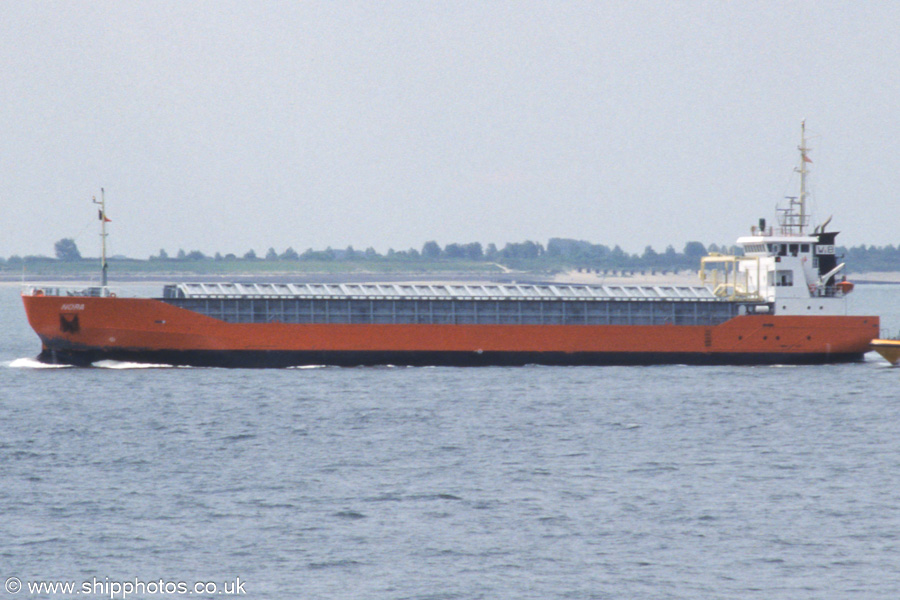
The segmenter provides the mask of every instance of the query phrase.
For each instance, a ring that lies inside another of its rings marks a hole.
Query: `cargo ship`
[[[157,364],[221,367],[287,367],[309,365],[396,365],[477,366],[500,365],[807,364],[860,361],[879,332],[879,317],[847,315],[846,297],[854,286],[845,280],[834,249],[837,232],[827,231],[828,221],[808,232],[810,217],[806,209],[807,148],[804,125],[801,131],[799,174],[800,193],[778,212],[777,227],[767,227],[764,219],[736,242],[742,253],[734,256],[712,255],[702,258],[697,285],[652,285],[469,283],[177,283],[166,285],[158,298],[127,298],[115,295],[107,285],[105,249],[102,258],[101,285],[78,290],[33,285],[22,291],[28,321],[41,340],[40,361],[80,365],[110,360]],[[105,244],[107,220],[101,192],[101,237]]]

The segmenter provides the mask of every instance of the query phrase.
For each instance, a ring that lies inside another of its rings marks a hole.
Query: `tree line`
[[[697,269],[703,256],[711,253],[734,254],[738,249],[733,246],[706,245],[696,241],[687,242],[680,252],[670,245],[662,252],[658,252],[648,245],[641,254],[625,252],[621,247],[565,238],[551,238],[546,245],[532,241],[509,243],[500,248],[492,242],[483,247],[480,242],[439,244],[434,240],[424,243],[421,249],[389,250],[383,254],[371,247],[358,251],[352,246],[342,249],[327,248],[323,250],[306,249],[302,254],[290,247],[279,253],[272,247],[261,257],[252,249],[241,255],[233,253],[208,255],[198,250],[185,251],[181,249],[172,257],[162,248],[158,254],[149,257],[150,261],[409,261],[458,261],[498,263],[511,268],[536,269],[569,268],[647,270],[666,270]],[[854,272],[873,271],[900,271],[900,248],[892,245],[881,247],[860,245],[853,247],[837,247],[837,254]],[[54,244],[56,260],[65,261],[84,260],[74,240],[65,237]],[[14,267],[28,260],[53,260],[47,257],[32,256],[26,257],[12,256],[6,259],[0,258],[0,265]]]
[[[514,268],[533,268],[565,266],[605,269],[632,269],[649,268],[672,269],[699,267],[700,258],[710,252],[725,251],[714,244],[708,248],[699,242],[688,242],[680,253],[671,245],[659,254],[648,245],[642,255],[626,253],[619,245],[610,248],[606,245],[562,238],[553,238],[545,245],[531,240],[509,243],[500,248],[492,242],[484,246],[479,242],[439,244],[434,240],[424,243],[421,249],[396,250],[390,249],[383,255],[371,247],[358,251],[351,245],[344,249],[315,250],[310,248],[301,253],[290,247],[280,253],[271,247],[262,258],[251,250],[241,256],[217,253],[210,257],[197,250],[187,252],[182,249],[172,258],[164,249],[148,259],[152,261],[182,260],[349,261],[459,261],[497,263]]]

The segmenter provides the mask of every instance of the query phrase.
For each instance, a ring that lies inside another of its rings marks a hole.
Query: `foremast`
[[[105,290],[108,285],[107,241],[107,237],[106,224],[111,220],[107,218],[105,208],[105,193],[104,188],[101,188],[101,198],[98,202],[95,196],[92,203],[99,205],[99,218],[101,225],[101,287]]]

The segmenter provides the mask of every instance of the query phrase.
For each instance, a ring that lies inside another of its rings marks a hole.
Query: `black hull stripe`
[[[278,368],[313,365],[358,366],[394,365],[403,366],[522,366],[527,365],[570,366],[613,366],[678,364],[701,365],[732,365],[819,364],[862,361],[863,353],[834,354],[816,353],[797,354],[781,353],[637,353],[618,352],[588,353],[538,352],[421,352],[351,351],[173,351],[111,350],[54,350],[46,349],[37,358],[46,363],[88,366],[97,361],[105,360],[183,366],[257,368]]]

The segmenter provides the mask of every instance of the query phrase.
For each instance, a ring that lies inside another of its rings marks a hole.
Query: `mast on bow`
[[[108,270],[106,241],[107,237],[106,227],[106,223],[111,220],[106,217],[105,206],[105,195],[104,188],[101,188],[101,198],[98,202],[95,196],[92,202],[99,205],[99,219],[101,223],[101,284],[102,288],[106,288],[108,284],[108,278],[107,274]]]

